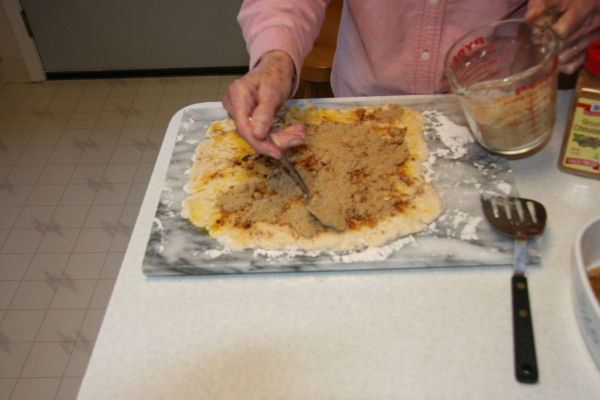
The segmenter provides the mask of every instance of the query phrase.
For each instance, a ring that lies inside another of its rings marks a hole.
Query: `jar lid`
[[[587,52],[584,66],[592,74],[600,76],[600,41],[597,41],[590,44],[587,49]]]

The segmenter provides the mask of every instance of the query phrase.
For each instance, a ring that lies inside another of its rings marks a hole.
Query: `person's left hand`
[[[560,66],[559,71],[568,74],[574,73],[583,63],[585,58],[585,51],[589,44],[600,39],[600,0],[529,0],[525,20],[533,23],[547,11],[557,12],[560,16],[552,25],[562,41],[559,57]]]

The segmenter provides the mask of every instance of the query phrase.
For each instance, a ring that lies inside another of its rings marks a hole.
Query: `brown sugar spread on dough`
[[[347,228],[346,219],[340,206],[336,199],[332,198],[326,200],[317,195],[311,195],[307,203],[307,205],[312,214],[315,215],[321,224],[338,232],[344,232]]]
[[[321,218],[335,220],[344,228],[356,228],[366,224],[372,226],[380,220],[401,212],[411,200],[411,178],[402,179],[402,166],[409,154],[409,149],[404,141],[405,129],[382,125],[383,121],[401,117],[402,107],[391,107],[378,113],[366,113],[361,108],[355,111],[361,123],[344,123],[326,120],[319,123],[305,125],[307,137],[304,144],[286,151],[288,157],[305,181],[310,192],[328,205],[318,211],[327,213]],[[256,177],[260,178],[264,174],[269,176],[265,179],[253,179],[222,194],[217,204],[224,218],[232,218],[235,226],[247,228],[260,221],[272,224],[288,224],[302,237],[312,237],[325,229],[309,212],[304,203],[301,191],[296,182],[275,161],[263,156],[239,159],[240,166],[256,170]],[[397,190],[398,184],[406,187],[406,196]]]

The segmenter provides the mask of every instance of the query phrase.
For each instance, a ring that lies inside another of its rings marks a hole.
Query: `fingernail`
[[[296,139],[292,140],[290,142],[291,147],[292,146],[297,146],[303,143],[301,142],[303,141]]]
[[[268,155],[272,158],[278,158],[278,155],[276,153],[272,152],[268,152]]]
[[[280,142],[278,141],[276,137],[270,136],[272,137],[270,137],[273,144],[279,148],[281,148]]]

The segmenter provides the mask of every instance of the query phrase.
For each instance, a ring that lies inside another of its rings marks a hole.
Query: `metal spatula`
[[[525,383],[535,383],[538,379],[538,372],[532,323],[525,269],[527,239],[541,235],[544,230],[547,216],[544,206],[539,202],[528,199],[513,197],[481,196],[481,201],[484,213],[491,225],[504,235],[514,238],[514,273],[512,279],[513,333],[514,337],[515,371],[517,381]]]

